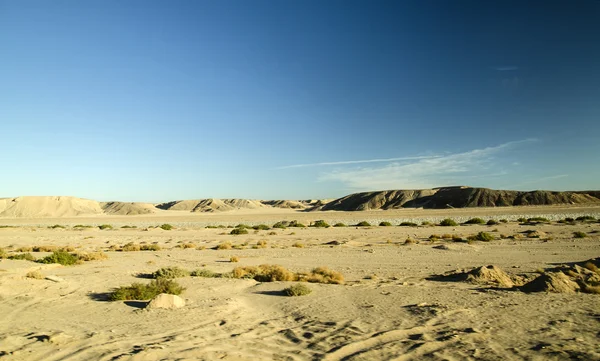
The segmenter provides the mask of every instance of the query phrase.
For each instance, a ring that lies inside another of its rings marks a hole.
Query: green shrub
[[[326,222],[327,221],[322,220],[317,220],[310,226],[320,228],[327,228],[331,226]]]
[[[389,222],[385,221],[384,222],[380,222],[379,225],[380,226],[389,227],[387,226],[391,226],[393,225]]]
[[[291,221],[288,225],[288,227],[292,227],[303,228],[307,227],[304,224],[300,223],[295,220]]]
[[[93,226],[89,225],[85,225],[79,224],[74,226],[72,227],[74,228],[93,228]]]
[[[574,238],[583,238],[587,237],[587,234],[585,232],[577,231],[573,233]]]
[[[57,263],[65,266],[78,264],[80,261],[77,256],[63,251],[55,251],[50,255],[37,261],[37,262],[47,264]]]
[[[171,230],[175,227],[169,224],[162,224],[159,228],[163,229],[164,230]]]
[[[103,224],[97,227],[101,230],[109,229],[113,229],[113,226],[109,224]]]
[[[219,274],[207,269],[199,269],[192,271],[190,274],[190,276],[195,277],[214,278],[219,277]]]
[[[489,220],[488,220],[486,224],[489,226],[494,225],[498,225],[499,223],[498,221],[491,219]]]
[[[218,226],[214,225],[209,225],[204,228],[211,229],[215,229],[219,228]]]
[[[268,230],[271,228],[268,225],[264,224],[258,224],[260,225],[256,225],[252,227],[255,230]]]
[[[235,228],[239,228],[241,229],[248,228],[252,228],[248,225],[246,224],[239,224],[235,226]]]
[[[453,220],[448,218],[446,219],[445,219],[440,222],[440,226],[455,226],[459,225]]]
[[[190,276],[190,272],[181,268],[174,266],[176,267],[168,267],[162,268],[156,271],[152,274],[152,277],[156,279],[162,278],[171,279],[185,277]]]
[[[278,222],[276,223],[271,227],[274,228],[285,229],[287,228],[285,224],[282,222]]]
[[[362,221],[358,223],[354,226],[359,227],[369,227],[372,225],[368,222],[366,221]]]
[[[525,218],[523,217],[521,217],[516,220],[521,223],[526,223],[528,220]]]
[[[465,222],[463,223],[465,224],[483,224],[487,223],[481,218],[472,218]]]
[[[230,234],[233,235],[237,235],[248,234],[248,230],[244,228],[235,228],[231,230]]]
[[[577,221],[594,221],[596,220],[595,217],[591,216],[581,216],[574,219]]]
[[[148,284],[134,283],[130,286],[122,287],[113,290],[110,296],[110,301],[127,300],[149,300],[162,293],[178,295],[182,293],[185,289],[174,281],[169,279],[159,278],[160,279],[153,280]]]
[[[334,223],[333,227],[346,227],[347,225],[343,223],[339,222],[335,224]]]
[[[401,222],[399,226],[408,227],[417,227],[418,225],[417,223],[411,222]],[[431,224],[428,222],[424,222],[421,224],[426,225]]]
[[[124,229],[134,229],[138,227],[136,226],[125,225],[120,228]]]
[[[283,292],[288,296],[301,296],[310,294],[312,291],[307,285],[300,283],[299,283],[284,289]]]
[[[35,261],[35,259],[31,253],[22,253],[20,254],[12,255],[8,256],[8,259],[15,260],[20,260]]]

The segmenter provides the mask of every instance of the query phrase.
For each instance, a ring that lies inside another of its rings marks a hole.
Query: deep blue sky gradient
[[[514,189],[600,189],[600,1],[73,1],[34,1],[0,0],[0,152],[3,164],[0,179],[0,196],[37,195],[71,195],[102,200],[165,201],[174,199],[216,197],[264,198],[331,198],[362,190],[385,188],[414,188],[457,184]],[[458,166],[430,166],[410,160],[288,167],[292,165],[419,156],[430,156],[444,164],[455,155],[469,160]],[[469,152],[513,143],[470,160]]]

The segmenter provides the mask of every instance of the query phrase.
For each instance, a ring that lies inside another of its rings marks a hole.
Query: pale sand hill
[[[39,265],[28,261],[0,260],[0,360],[124,360],[431,360],[600,360],[597,335],[600,330],[600,295],[586,294],[526,293],[483,284],[432,281],[431,276],[493,264],[511,276],[536,277],[536,271],[600,256],[600,223],[587,223],[522,226],[515,222],[493,226],[332,228],[293,228],[262,231],[232,237],[227,229],[206,229],[189,220],[209,218],[232,223],[241,221],[235,214],[220,214],[162,218],[157,214],[136,217],[114,216],[108,219],[115,224],[138,224],[138,229],[51,229],[24,225],[20,219],[2,221],[18,228],[0,228],[0,244],[16,247],[39,245],[71,245],[82,251],[105,250],[109,259],[68,267]],[[251,280],[221,278],[182,278],[177,281],[187,288],[182,295],[187,304],[180,310],[143,310],[144,302],[106,302],[104,297],[112,288],[150,280],[135,276],[173,265],[188,269],[204,268],[217,272],[227,272],[236,267],[277,263],[293,271],[306,271],[324,265],[345,275],[345,285],[309,284],[311,295],[287,298],[280,293],[290,282],[261,283]],[[483,231],[492,233],[495,241],[468,243],[426,241],[431,234],[450,233],[464,237]],[[156,252],[114,252],[107,249],[130,242],[158,243],[163,249]],[[497,217],[499,209],[448,210],[446,216]],[[143,231],[147,221],[157,225],[165,222],[186,225],[171,231]],[[499,236],[520,234],[531,228],[545,233],[543,238],[510,239]],[[33,269],[62,278],[63,282],[24,278]],[[333,223],[338,212],[303,213]],[[355,219],[366,219],[386,212],[341,213]],[[248,223],[268,223],[265,215],[243,215]],[[217,250],[210,249],[227,240],[241,249]],[[410,213],[439,218],[442,210]],[[64,218],[63,224],[80,223],[87,218]],[[584,231],[589,237],[575,240],[574,231]],[[266,240],[267,248],[252,249],[259,240]],[[186,242],[201,248],[175,248]],[[545,215],[558,208],[535,209]],[[421,243],[403,245],[408,237]],[[239,263],[229,263],[230,256],[239,257]],[[282,213],[268,216],[277,221]]]
[[[65,196],[27,196],[23,197],[0,199],[0,217],[8,217],[15,218],[19,217],[28,218],[51,217],[69,217],[85,215],[95,215],[104,213],[102,209],[97,201]]]
[[[150,214],[155,213],[156,209],[154,205],[149,203],[127,202],[101,202],[100,205],[104,212],[105,213],[111,215],[135,215]]]

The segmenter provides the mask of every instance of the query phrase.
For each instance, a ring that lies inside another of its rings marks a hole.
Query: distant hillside
[[[278,208],[293,211],[352,211],[383,210],[405,208],[426,208],[435,209],[454,208],[573,204],[600,205],[600,191],[567,191],[563,192],[545,191],[534,191],[528,192],[466,187],[443,187],[430,189],[412,190],[392,190],[357,193],[333,200],[270,200],[266,201],[242,199],[213,199],[181,200],[158,204],[130,202],[101,202],[73,197],[59,196],[51,196],[0,198],[0,217],[9,218],[49,218],[104,215],[142,215],[177,211],[181,212],[200,213],[226,212],[237,210],[271,210]]]
[[[575,192],[569,191],[562,192],[550,191],[532,191],[528,192],[465,187],[444,187],[440,188],[416,190],[394,190],[356,193],[332,201],[321,207],[316,207],[312,210],[358,211],[371,210],[382,210],[404,208],[427,208],[432,209],[478,207],[492,207],[538,205],[573,204],[600,204],[600,191],[579,191]]]

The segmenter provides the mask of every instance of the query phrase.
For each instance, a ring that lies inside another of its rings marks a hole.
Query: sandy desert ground
[[[139,216],[113,216],[46,219],[1,219],[0,245],[12,255],[19,248],[43,245],[72,246],[78,251],[104,251],[108,258],[72,266],[48,265],[22,260],[0,260],[0,360],[13,360],[600,360],[600,294],[527,292],[484,284],[439,281],[430,278],[448,271],[494,265],[511,274],[534,278],[541,270],[600,257],[600,222],[587,222],[522,225],[515,220],[522,216],[546,216],[555,220],[584,214],[600,217],[600,208],[558,207],[304,213],[285,210],[258,213],[252,211],[193,215],[188,213]],[[182,294],[187,306],[176,310],[144,309],[146,301],[107,301],[105,295],[114,288],[148,280],[138,277],[164,267],[176,266],[191,270],[204,268],[217,272],[230,272],[234,267],[275,263],[298,273],[323,265],[344,275],[344,284],[309,284],[312,294],[290,298],[280,292],[292,282],[260,282],[250,279],[184,277],[176,280],[187,289]],[[294,228],[254,231],[238,236],[230,235],[231,228],[205,228],[209,225],[266,224],[295,219],[306,224],[319,219],[350,224],[364,220],[371,223],[434,220],[448,217],[460,221],[476,216],[486,219],[508,219],[508,224],[459,226]],[[489,242],[428,241],[431,234],[451,234],[464,238],[482,231],[491,233],[495,239]],[[160,251],[119,252],[110,250],[131,242],[160,245]],[[60,282],[25,277],[33,270],[60,278]],[[541,238],[507,238],[529,230],[543,231]],[[96,228],[72,229],[77,224],[89,225],[112,224],[112,231]],[[211,249],[228,240],[237,249]],[[176,229],[147,228],[169,222]],[[574,231],[586,232],[587,238],[574,238]],[[252,248],[261,240],[266,241],[266,248]],[[31,253],[38,259],[49,253]],[[67,228],[47,228],[57,223]],[[232,255],[240,260],[231,264]],[[124,225],[137,226],[127,230]],[[405,242],[409,238],[419,243]]]

